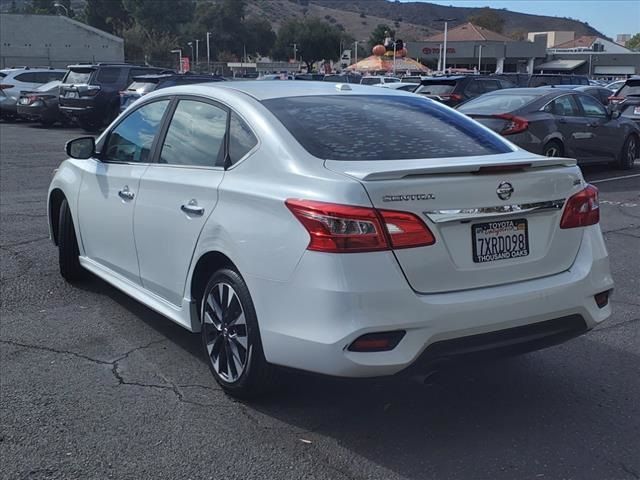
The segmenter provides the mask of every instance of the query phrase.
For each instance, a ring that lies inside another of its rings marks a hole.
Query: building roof
[[[489,41],[512,42],[514,40],[501,34],[473,24],[470,22],[466,23],[448,30],[447,35],[447,41]],[[426,38],[425,41],[444,41],[444,32]]]
[[[557,60],[553,60],[536,66],[535,69],[538,70],[566,71],[572,71],[582,65],[587,61],[585,60],[573,60],[559,59]]]
[[[67,29],[72,26],[88,31],[109,40],[120,43],[125,42],[122,38],[96,28],[63,15],[51,15],[12,13],[1,13],[0,16],[4,22],[10,22],[20,26],[28,32],[54,32]]]
[[[372,55],[348,67],[347,70],[351,71],[366,72],[378,72],[383,71],[388,72],[392,72],[395,66],[396,72],[405,72],[407,71],[428,73],[429,69],[423,65],[408,57],[400,58],[396,58],[395,65],[392,57]]]
[[[579,47],[587,48],[591,48],[598,38],[597,36],[581,36],[573,40],[555,45],[550,48],[581,48]]]

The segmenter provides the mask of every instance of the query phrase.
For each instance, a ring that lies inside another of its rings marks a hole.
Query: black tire
[[[268,364],[264,356],[255,309],[247,285],[237,271],[226,267],[214,273],[210,278],[205,288],[200,307],[200,317],[202,322],[201,337],[203,350],[212,374],[224,391],[232,396],[245,399],[253,398],[268,391],[275,383],[275,368]]]
[[[56,121],[55,119],[47,118],[43,118],[40,120],[40,124],[44,127],[48,128],[54,125]]]
[[[564,150],[563,146],[561,142],[557,140],[552,140],[548,142],[543,148],[542,155],[549,157],[560,157],[564,155]]]
[[[79,250],[73,222],[70,210],[66,199],[64,199],[61,204],[58,221],[58,239],[59,267],[62,277],[69,282],[76,282],[83,279],[85,275],[85,271],[80,264],[79,259]]]
[[[620,169],[624,170],[628,170],[633,168],[635,161],[640,155],[640,143],[637,136],[634,134],[630,134],[627,138],[624,143],[622,149],[620,153],[619,158],[617,165]]]
[[[89,133],[93,133],[98,132],[101,126],[100,124],[101,123],[91,119],[78,119],[78,125],[85,131]]]

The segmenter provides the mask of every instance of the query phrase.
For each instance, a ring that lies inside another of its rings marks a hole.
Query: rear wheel
[[[635,161],[640,155],[638,138],[635,134],[631,134],[626,140],[621,151],[618,163],[618,167],[624,170],[628,170],[633,168]]]
[[[551,140],[544,146],[543,151],[543,155],[549,157],[559,157],[563,156],[564,152],[562,144],[556,140]]]
[[[67,200],[65,198],[61,204],[58,219],[58,239],[59,267],[62,277],[69,282],[76,282],[84,277],[85,272],[79,261],[79,250],[73,222]]]
[[[214,273],[206,285],[200,308],[202,326],[201,335],[203,349],[211,371],[215,379],[228,394],[242,398],[250,398],[265,392],[274,382],[274,368],[265,361],[255,310],[246,284],[240,275],[233,269],[225,268]]]

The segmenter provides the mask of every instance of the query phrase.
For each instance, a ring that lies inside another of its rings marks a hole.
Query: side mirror
[[[94,137],[89,136],[77,138],[67,142],[65,147],[67,155],[72,158],[77,159],[87,159],[93,157],[95,154],[95,141]]]
[[[615,109],[613,110],[612,110],[610,114],[611,118],[612,119],[616,119],[620,117],[621,116],[621,112],[619,110]]]

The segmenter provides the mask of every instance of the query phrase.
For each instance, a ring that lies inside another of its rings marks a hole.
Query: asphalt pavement
[[[5,479],[421,479],[640,479],[640,163],[630,173],[600,167],[584,170],[601,191],[601,218],[616,283],[612,318],[595,330],[565,344],[515,358],[446,371],[428,379],[406,378],[343,380],[286,372],[281,390],[258,403],[246,404],[227,398],[217,386],[200,351],[199,339],[96,278],[80,286],[70,286],[59,277],[56,249],[49,240],[45,207],[47,188],[54,169],[64,158],[64,142],[83,133],[73,129],[44,129],[30,124],[0,124],[0,250],[1,272],[0,347],[0,478]]]

